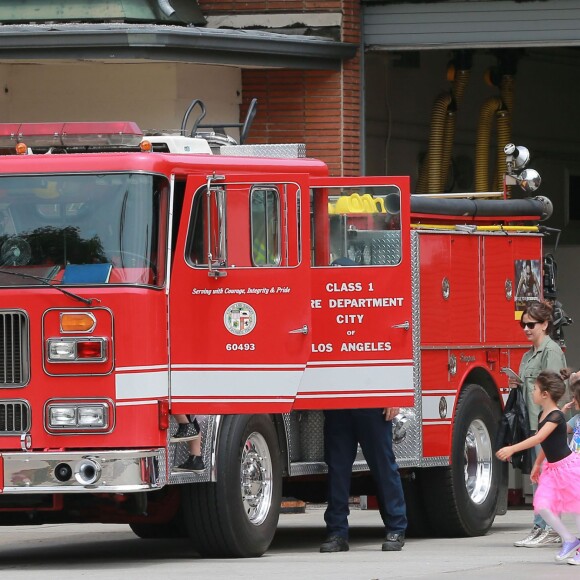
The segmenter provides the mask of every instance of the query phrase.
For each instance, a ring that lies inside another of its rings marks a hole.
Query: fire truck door
[[[225,414],[230,413],[285,412],[292,408],[311,347],[310,286],[307,236],[309,232],[308,210],[309,192],[305,175],[224,176],[203,179],[190,176],[185,189],[184,205],[171,277],[170,306],[171,405],[173,413]]]
[[[408,178],[355,178],[313,179],[312,216],[314,246],[312,276],[312,352],[294,409],[317,408],[349,408],[414,406],[413,369],[413,305],[409,214],[410,199]]]

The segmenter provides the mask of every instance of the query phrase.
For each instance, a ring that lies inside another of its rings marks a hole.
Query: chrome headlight
[[[46,426],[49,431],[75,430],[76,431],[102,431],[106,430],[110,427],[109,414],[109,404],[97,402],[69,403],[57,403],[49,404],[46,411]]]
[[[73,407],[62,407],[51,407],[49,410],[49,426],[54,428],[58,427],[67,426],[76,426],[76,409]]]
[[[77,407],[77,416],[78,426],[82,426],[102,428],[107,426],[106,413],[106,407],[102,405],[94,405],[90,406]]]
[[[50,339],[48,342],[48,359],[51,361],[66,361],[75,360],[76,356],[76,345],[74,340],[60,340]]]

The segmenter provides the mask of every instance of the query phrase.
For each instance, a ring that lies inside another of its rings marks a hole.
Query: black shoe
[[[191,423],[179,424],[176,433],[171,437],[170,442],[180,442],[194,440],[200,438],[200,430],[199,425],[196,419]]]
[[[180,465],[174,468],[175,470],[182,471],[188,471],[197,473],[204,472],[205,468],[203,460],[201,456],[192,456],[190,455],[186,461]]]
[[[382,545],[382,551],[401,551],[405,543],[405,537],[403,533],[389,532],[386,535],[385,541]]]
[[[340,536],[335,535],[328,538],[321,544],[320,549],[320,553],[331,553],[336,552],[349,551],[349,546],[348,541],[344,538]]]

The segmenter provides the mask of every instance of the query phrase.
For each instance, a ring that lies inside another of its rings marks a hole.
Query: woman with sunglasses
[[[552,308],[548,303],[536,301],[529,301],[523,311],[520,324],[527,339],[533,345],[523,356],[519,369],[519,375],[523,381],[522,387],[526,402],[529,418],[531,435],[537,432],[538,426],[538,419],[541,407],[533,402],[533,391],[537,376],[544,370],[551,370],[557,372],[566,367],[566,362],[564,354],[560,346],[549,336],[552,329]],[[532,531],[523,539],[514,543],[515,547],[534,547],[553,546],[559,544],[561,540],[558,534],[552,530],[540,516],[535,514]],[[537,449],[531,448],[532,462],[536,460]],[[516,382],[510,379],[510,387],[514,388],[518,386]],[[537,485],[533,484],[531,492],[535,493]]]

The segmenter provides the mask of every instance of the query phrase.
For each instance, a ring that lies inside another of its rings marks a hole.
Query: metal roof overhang
[[[72,24],[12,25],[0,26],[0,62],[61,60],[84,61],[133,61],[182,62],[254,67],[339,70],[343,61],[354,57],[358,49],[357,45],[335,41],[319,37],[298,36],[252,30],[238,30],[143,24],[90,24]]]
[[[363,0],[363,28],[364,42],[367,49],[385,50],[466,49],[473,48],[563,47],[580,46],[580,2],[576,0],[524,1],[516,2],[512,0],[445,1],[410,3],[375,0]]]

